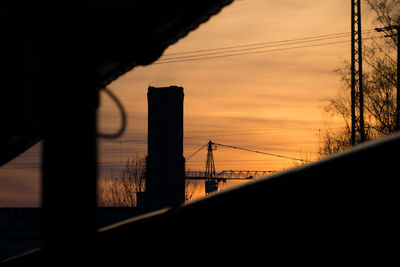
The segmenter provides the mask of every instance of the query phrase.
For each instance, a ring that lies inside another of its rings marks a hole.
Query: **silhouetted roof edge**
[[[222,9],[224,7],[232,3],[234,0],[220,0],[219,3],[215,2],[213,6],[211,6],[207,13],[202,15],[195,21],[190,23],[184,28],[169,38],[164,45],[163,52],[171,45],[175,44],[177,42],[181,39],[185,37],[191,32],[198,28],[202,24],[206,22],[213,16],[219,13]],[[105,87],[134,68],[138,66],[144,66],[149,65],[155,62],[163,53],[153,59],[149,62],[145,62],[141,63],[135,62],[120,63],[118,67],[116,67],[114,71],[110,72],[104,79],[101,83],[101,88]]]
[[[94,73],[96,73],[95,86],[100,89],[105,87],[135,67],[148,65],[156,61],[168,47],[186,36],[220,11],[234,0],[174,1],[153,3],[149,1],[108,0],[92,2],[94,26],[90,29],[94,32],[94,52],[95,66]],[[4,129],[9,130],[0,137],[0,167],[19,155],[38,142],[41,138],[40,134],[35,130],[29,133],[14,128],[16,123],[19,129],[24,122],[20,122],[21,112],[19,111],[8,119],[13,125],[3,124]],[[5,28],[9,27],[8,32],[12,36],[22,37],[17,34],[23,29],[29,28],[30,20],[35,18],[35,8],[44,6],[33,3],[5,4],[4,14]],[[7,101],[7,107],[20,107],[24,92],[24,88],[15,88],[15,94],[7,95],[3,98]],[[18,50],[19,46],[9,45],[13,42],[20,42],[20,39],[8,38],[9,42],[7,47],[12,48],[7,54],[22,54]],[[6,77],[17,77],[21,71],[19,67],[11,66],[8,71],[14,71],[11,75],[4,73]],[[18,63],[21,58],[10,60],[17,66],[23,65]],[[47,8],[53,8],[50,4]],[[30,34],[36,34],[33,30]],[[4,116],[10,116],[9,112]],[[8,66],[6,61],[3,65]],[[2,87],[9,89],[6,85]]]

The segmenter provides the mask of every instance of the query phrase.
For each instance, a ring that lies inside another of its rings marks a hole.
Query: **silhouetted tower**
[[[362,43],[361,20],[361,0],[351,0],[351,141],[354,146],[358,141],[365,142],[364,117],[363,113],[364,105],[363,95],[362,58]],[[356,110],[357,104],[359,108],[358,119],[358,124],[359,138],[357,138],[357,121]]]
[[[139,206],[158,208],[168,206],[174,206],[183,203],[185,199],[185,160],[183,156],[183,101],[184,97],[183,88],[175,86],[157,88],[149,86],[148,91],[148,155],[146,159],[146,179],[145,192],[138,195],[138,200]]]
[[[212,150],[216,150],[216,145],[210,141],[208,143],[208,149],[206,165],[206,175],[205,188],[206,194],[213,193],[211,192],[216,192],[218,189],[218,183],[215,178],[216,178],[216,174],[214,161],[213,154]]]

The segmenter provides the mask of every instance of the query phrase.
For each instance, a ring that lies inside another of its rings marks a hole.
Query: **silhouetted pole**
[[[361,0],[351,0],[351,68],[351,142],[353,146],[357,143],[356,132],[356,107],[357,99],[358,97],[359,109],[359,123],[360,141],[365,142],[364,118],[363,109],[364,109],[363,96],[362,64],[362,46],[361,23]]]
[[[96,179],[97,173],[96,160],[96,111],[98,103],[98,90],[95,89],[92,78],[92,63],[90,42],[88,13],[85,6],[75,9],[73,5],[45,5],[37,9],[37,15],[40,19],[37,23],[37,71],[36,82],[38,87],[43,120],[42,134],[43,138],[42,206],[41,212],[43,216],[41,223],[43,241],[42,246],[46,262],[54,264],[54,259],[69,265],[78,261],[84,264],[93,259],[96,229]]]
[[[400,25],[392,25],[386,27],[380,28],[376,28],[374,29],[378,32],[383,32],[388,31],[395,30],[398,32],[396,33],[397,39],[397,79],[396,77],[397,82],[396,103],[395,131],[399,131],[400,127]],[[384,36],[387,37],[391,37],[394,35],[388,34]]]
[[[398,25],[394,27],[397,31],[397,88],[396,114],[396,126],[395,130],[398,131],[399,131],[400,127],[400,26]]]
[[[361,9],[361,0],[357,0],[358,18],[358,25],[357,23],[358,29],[358,43],[359,63],[358,61],[359,67],[358,73],[359,77],[358,83],[359,89],[359,106],[360,126],[360,134],[361,142],[364,142],[366,139],[365,135],[364,122],[364,106],[363,85],[363,70],[362,49],[362,31],[361,26],[362,22]]]
[[[355,39],[354,14],[354,0],[352,0],[351,5],[351,143],[354,147],[356,141],[355,122]]]

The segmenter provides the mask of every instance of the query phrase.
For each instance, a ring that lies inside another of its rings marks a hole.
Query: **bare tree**
[[[363,75],[364,101],[364,116],[366,136],[367,140],[375,139],[379,137],[393,133],[395,130],[396,86],[397,62],[396,58],[397,52],[397,39],[393,33],[387,32],[388,35],[392,34],[391,38],[372,38],[370,42],[363,47],[363,59],[366,64]],[[319,150],[319,156],[322,157],[345,149],[351,147],[351,132],[350,128],[351,122],[350,99],[351,75],[349,62],[345,62],[342,68],[333,71],[341,80],[343,85],[342,89],[337,96],[325,99],[325,106],[324,111],[331,114],[342,118],[345,126],[341,129],[337,130],[328,130],[321,135]],[[400,23],[400,1],[396,0],[366,0],[365,2],[375,16],[375,22],[377,27],[385,27],[391,25],[396,25]],[[359,128],[358,123],[355,128]]]
[[[112,170],[109,176],[102,180],[99,186],[98,201],[98,206],[121,207],[132,207],[137,206],[137,193],[145,191],[145,175],[146,167],[145,162],[145,157],[137,154],[130,158],[128,158],[124,167],[117,170]],[[194,184],[185,183],[185,200],[187,201],[192,199],[196,189]]]
[[[109,176],[105,178],[99,186],[98,203],[99,206],[130,207],[136,206],[137,202],[136,195],[137,197],[137,192],[141,192],[144,190],[145,182],[145,158],[137,154],[130,159],[128,158],[125,166],[118,170],[113,170]]]

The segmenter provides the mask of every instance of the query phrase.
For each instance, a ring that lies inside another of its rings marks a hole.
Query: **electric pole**
[[[362,71],[362,46],[361,23],[361,0],[351,0],[351,68],[351,141],[353,146],[357,143],[356,114],[356,107],[358,101],[359,109],[359,129],[360,141],[365,142],[364,118],[363,88]]]
[[[396,26],[397,34],[397,88],[396,115],[396,131],[399,131],[400,129],[400,26],[398,25]]]
[[[376,28],[374,29],[378,32],[384,32],[388,33],[384,36],[387,37],[393,37],[394,35],[392,31],[396,29],[397,41],[397,81],[396,104],[395,131],[399,131],[400,129],[400,25],[391,25],[386,27],[380,28]]]

